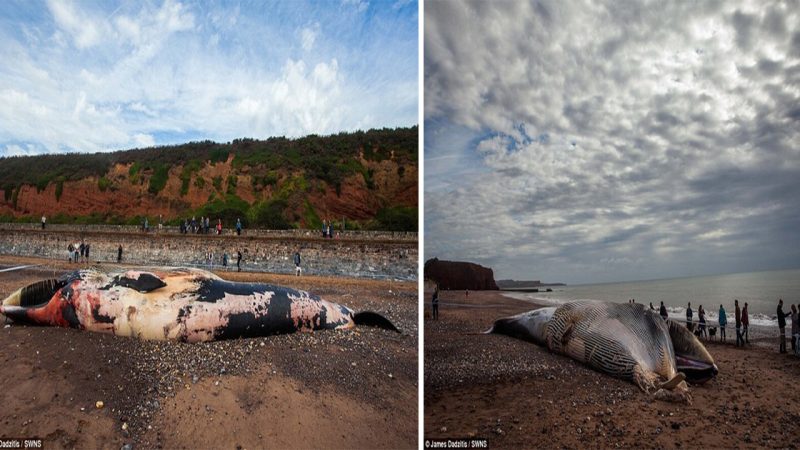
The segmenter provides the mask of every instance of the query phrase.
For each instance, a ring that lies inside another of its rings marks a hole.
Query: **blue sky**
[[[792,2],[739,0],[720,2],[657,1],[641,2],[536,0],[526,1],[441,0],[425,2],[424,58],[425,124],[425,258],[474,261],[494,268],[496,277],[582,283],[662,278],[800,267],[800,30],[800,10]]]
[[[418,4],[411,0],[344,0],[340,2],[266,1],[187,2],[175,1],[5,1],[0,2],[0,127],[0,155],[10,155],[73,151],[96,152],[207,139],[224,142],[240,137],[298,136],[360,129],[416,125],[418,121]]]

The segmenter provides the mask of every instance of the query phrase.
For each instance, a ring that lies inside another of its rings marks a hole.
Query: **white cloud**
[[[800,27],[800,14],[775,1],[753,9],[746,2],[627,4],[588,2],[437,2],[425,3],[425,101],[426,135],[442,129],[461,129],[466,138],[434,141],[425,154],[469,162],[451,170],[433,159],[435,180],[426,179],[426,250],[433,256],[481,260],[512,276],[595,278],[582,273],[604,258],[626,268],[602,274],[617,279],[657,277],[713,270],[744,270],[800,264],[800,251],[785,249],[780,240],[797,242],[800,219],[795,213],[800,205],[799,175],[800,91],[795,88],[800,60],[793,53],[792,39],[785,31]],[[647,262],[636,265],[634,256]]]
[[[59,27],[73,38],[75,46],[80,49],[88,48],[100,43],[106,31],[102,25],[94,18],[80,12],[73,8],[74,4],[70,2],[59,1],[55,0],[48,0],[48,7]]]
[[[133,143],[134,147],[141,148],[151,147],[155,145],[155,141],[153,136],[146,134],[138,133],[133,136]]]
[[[320,25],[318,22],[303,28],[301,31],[301,45],[303,49],[307,52],[312,49],[317,38],[320,32]]]
[[[289,12],[283,17],[273,11],[247,10],[166,0],[152,3],[123,3],[116,5],[51,2],[48,9],[51,19],[23,24],[20,33],[12,22],[0,22],[0,60],[10,62],[0,66],[0,151],[25,149],[28,143],[43,151],[104,151],[202,138],[224,141],[244,136],[263,138],[275,135],[297,136],[312,133],[324,134],[359,128],[412,125],[417,122],[416,20],[401,11],[379,11],[368,23],[360,16],[342,15],[339,5],[317,10],[312,23]],[[380,15],[392,15],[395,25],[390,31],[379,26]],[[322,29],[334,33],[325,39],[325,55],[318,55]],[[414,64],[398,69],[393,64],[407,59]],[[296,40],[289,42],[279,38],[296,32]],[[348,6],[364,9],[366,2]]]
[[[348,7],[352,7],[358,12],[363,12],[368,8],[369,4],[369,0],[342,0],[342,5]]]

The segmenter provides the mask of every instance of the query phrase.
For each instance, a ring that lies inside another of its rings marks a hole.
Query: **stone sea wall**
[[[175,230],[144,233],[133,227],[104,226],[48,225],[45,231],[31,224],[0,224],[0,255],[32,256],[68,260],[68,244],[78,244],[83,240],[91,245],[90,259],[94,263],[116,262],[118,245],[123,247],[123,263],[148,265],[208,267],[207,254],[212,253],[214,268],[221,266],[223,253],[228,252],[230,266],[235,270],[237,249],[243,253],[242,270],[278,273],[294,273],[293,254],[299,250],[304,274],[375,278],[417,279],[418,246],[415,233],[356,232],[344,232],[334,239],[322,239],[319,233],[306,230],[274,231],[260,230],[247,230],[241,237],[229,232],[222,235],[181,235]]]

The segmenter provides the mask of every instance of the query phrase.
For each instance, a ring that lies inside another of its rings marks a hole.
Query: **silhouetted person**
[[[692,329],[693,321],[693,312],[691,307],[691,303],[689,302],[687,307],[686,314],[686,324],[687,328]]]
[[[800,350],[800,347],[798,347],[796,342],[800,331],[800,327],[798,324],[798,319],[799,315],[798,310],[794,304],[792,304],[791,307],[792,332],[791,341],[791,345],[793,353],[798,354],[798,350]]]
[[[749,321],[748,304],[746,301],[743,309],[742,314],[743,339],[743,343],[749,344]]]
[[[783,307],[783,302],[780,298],[777,308],[777,314],[779,330],[779,353],[786,353],[786,341],[785,332],[786,322],[786,318],[789,314],[784,313],[782,309]]]
[[[44,230],[46,225],[46,216],[43,215],[41,218],[41,229]]]
[[[665,320],[669,319],[668,318],[668,312],[662,300],[660,303],[660,316]]]
[[[433,318],[434,320],[438,320],[438,316],[439,316],[438,312],[439,298],[439,287],[437,283],[432,298],[432,302]]]
[[[736,344],[737,347],[744,345],[744,341],[742,335],[742,316],[738,301],[736,298],[735,303],[735,317],[736,339],[737,337]]]
[[[117,253],[117,262],[120,263],[122,258],[123,249],[121,245],[119,245]]]
[[[651,301],[649,304],[650,311],[651,310],[653,310],[654,312],[655,309]]]
[[[706,331],[706,327],[705,312],[702,305],[699,305],[698,312],[699,325],[699,329],[700,335],[706,338],[707,340],[708,336]]]
[[[241,272],[241,266],[242,254],[240,250],[237,250],[237,272]]]

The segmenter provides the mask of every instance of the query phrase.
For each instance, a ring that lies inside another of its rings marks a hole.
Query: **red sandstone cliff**
[[[445,289],[460,290],[464,289],[477,290],[498,290],[498,287],[493,277],[493,272],[491,268],[484,267],[474,263],[453,261],[441,261],[434,257],[433,259],[426,261],[424,268],[424,275],[425,279],[433,280],[438,283],[441,289]]]

